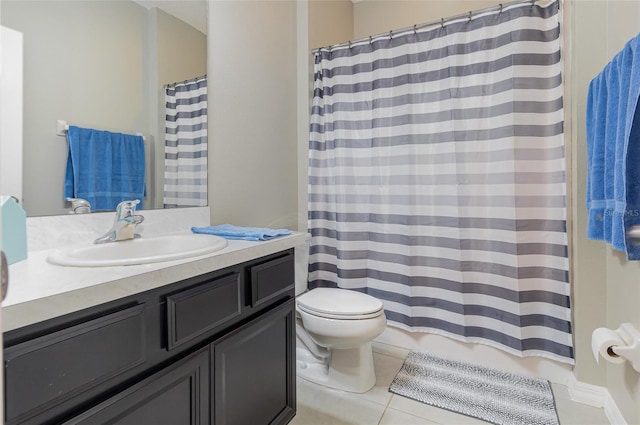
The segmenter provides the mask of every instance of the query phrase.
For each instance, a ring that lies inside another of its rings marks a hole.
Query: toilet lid
[[[383,303],[376,298],[366,294],[350,290],[334,288],[317,288],[300,295],[297,299],[298,306],[312,314],[317,313],[322,315],[341,316],[356,316],[367,315],[379,312],[383,309]]]

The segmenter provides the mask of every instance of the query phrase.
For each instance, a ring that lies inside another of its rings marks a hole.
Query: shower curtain
[[[192,80],[166,86],[165,91],[166,118],[165,125],[165,153],[164,196],[163,203],[165,208],[188,206],[207,206],[207,80],[205,76]]]
[[[546,6],[516,5],[503,10],[446,23],[426,31],[411,31],[331,49],[320,49],[315,55],[315,80],[309,149],[309,230],[312,235],[309,270],[309,287],[336,286],[365,292],[383,300],[389,324],[412,332],[431,332],[467,342],[487,344],[521,357],[542,356],[573,365],[566,224],[562,89],[558,2]]]

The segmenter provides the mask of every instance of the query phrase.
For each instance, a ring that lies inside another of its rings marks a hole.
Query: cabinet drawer
[[[234,273],[223,277],[214,279],[167,297],[167,316],[168,350],[172,349],[223,324],[241,313],[240,273]]]
[[[295,290],[294,255],[290,252],[283,256],[249,267],[251,284],[251,306],[254,307],[274,299],[289,291]]]
[[[145,361],[145,334],[144,305],[138,305],[4,349],[6,410],[5,415],[7,422],[22,415],[31,416],[43,411],[138,365]]]

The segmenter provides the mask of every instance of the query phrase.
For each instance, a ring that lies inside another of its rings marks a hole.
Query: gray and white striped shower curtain
[[[208,150],[207,137],[207,80],[205,76],[186,82],[165,87],[166,120],[165,125],[165,153],[164,196],[163,203],[165,208],[185,206],[207,206],[207,154]]]
[[[541,356],[573,364],[566,224],[562,89],[558,2],[543,6],[519,5],[422,31],[401,34],[317,52],[309,150],[309,228],[312,235],[309,271],[310,287],[335,286],[363,291],[383,300],[389,324],[413,332],[431,332],[463,341],[487,344],[521,357]]]

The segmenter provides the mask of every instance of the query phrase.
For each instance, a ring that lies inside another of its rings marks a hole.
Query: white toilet
[[[371,341],[383,332],[387,324],[382,302],[375,297],[351,290],[334,288],[316,288],[296,297],[296,310],[299,317],[296,323],[297,345],[297,373],[299,377],[322,385],[351,392],[362,393],[372,388],[376,381],[371,348]]]

